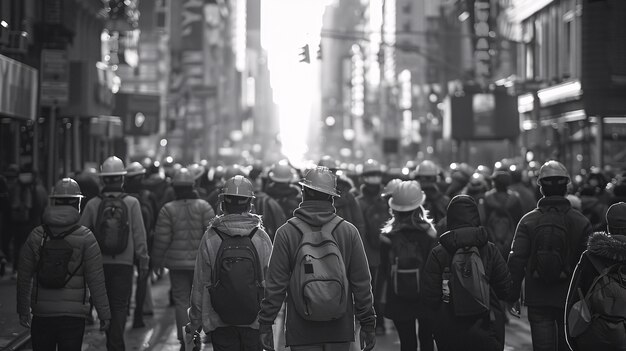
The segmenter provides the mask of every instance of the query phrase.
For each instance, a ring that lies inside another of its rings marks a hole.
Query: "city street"
[[[138,351],[179,351],[180,345],[176,338],[176,332],[173,307],[168,307],[168,300],[169,278],[159,280],[153,287],[154,305],[154,316],[145,317],[147,327],[140,329],[132,329],[130,318],[127,325],[126,338],[127,350]],[[4,277],[0,283],[0,350],[13,340],[26,330],[17,324],[18,322],[17,315],[14,311],[15,291],[15,281]],[[526,319],[517,320],[512,318],[511,323],[507,326],[505,351],[532,351],[530,336],[530,330]],[[99,332],[97,324],[91,326],[87,326],[83,342],[83,351],[106,351],[106,340],[103,332]],[[385,351],[399,350],[399,341],[390,321],[386,320],[387,334],[377,338],[376,350]],[[202,350],[213,350],[210,344],[205,344]],[[30,346],[26,344],[18,350],[30,350]]]

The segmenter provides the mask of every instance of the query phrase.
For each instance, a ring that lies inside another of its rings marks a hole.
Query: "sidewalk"
[[[0,349],[3,349],[19,336],[25,336],[29,335],[29,330],[19,325],[19,318],[16,309],[16,281],[11,279],[11,275],[7,273],[4,277],[0,278]]]

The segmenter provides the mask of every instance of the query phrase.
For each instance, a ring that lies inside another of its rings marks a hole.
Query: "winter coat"
[[[573,304],[580,300],[578,293],[579,287],[584,297],[591,287],[592,282],[600,273],[592,264],[591,259],[594,259],[604,267],[619,263],[626,264],[626,236],[620,235],[612,235],[602,232],[593,233],[589,238],[587,249],[582,255],[574,272],[568,293],[565,311],[565,322],[567,323],[571,308]],[[569,334],[568,328],[565,327],[567,341],[571,349],[575,351],[595,349],[600,350],[613,350],[607,341],[597,337],[591,333],[585,333],[574,339]]]
[[[538,208],[530,212],[523,217],[517,227],[508,261],[508,265],[513,281],[513,286],[508,301],[512,303],[519,299],[522,281],[525,280],[525,305],[536,307],[552,307],[560,309],[564,309],[569,283],[569,279],[551,284],[547,284],[537,278],[533,277],[533,272],[529,269],[533,252],[536,226],[541,215],[541,210],[546,211],[551,208],[555,208],[566,216],[565,221],[569,235],[568,242],[570,255],[567,264],[573,270],[586,246],[587,239],[592,232],[590,222],[579,211],[572,209],[569,201],[560,195],[541,198],[538,203]]]
[[[485,194],[484,200],[485,220],[485,228],[488,232],[490,241],[495,243],[503,257],[507,259],[515,232],[515,228],[523,215],[522,209],[522,205],[519,194],[509,189],[506,191],[500,191],[492,189]],[[500,230],[498,223],[503,214],[509,216],[511,226],[507,233]],[[496,212],[503,209],[505,211]]]
[[[419,266],[420,274],[424,272],[426,261],[432,248],[435,244],[436,230],[428,223],[424,222],[417,225],[406,223],[400,223],[392,228],[390,232],[381,234],[381,254],[380,277],[386,280],[386,289],[383,301],[385,301],[384,316],[395,321],[401,321],[414,320],[423,315],[419,299],[412,300],[408,300],[395,294],[393,283],[390,281],[392,261],[396,254],[393,251],[392,241],[401,236],[402,243],[408,242],[415,243],[420,251],[417,256],[422,258],[422,263],[420,268]]]
[[[370,267],[378,267],[381,261],[380,242],[381,229],[390,217],[388,203],[381,195],[382,188],[380,185],[372,186],[363,185],[361,188],[361,194],[356,199],[362,211],[365,225],[365,230],[360,233]]]
[[[89,297],[90,293],[100,319],[110,319],[111,315],[106,290],[100,250],[94,235],[87,227],[80,226],[64,238],[73,248],[73,254],[68,266],[68,271],[72,272],[80,267],[63,288],[59,289],[47,289],[38,285],[37,269],[44,232],[42,227],[38,225],[30,234],[21,252],[17,285],[17,312],[21,315],[29,315],[32,308],[32,314],[39,317],[50,317],[67,316],[85,318],[90,310]],[[44,212],[43,223],[47,225],[53,235],[58,235],[78,224],[80,216],[77,210],[69,206],[51,206]]]
[[[134,259],[138,260],[140,265],[141,269],[148,269],[148,265],[149,259],[147,247],[147,237],[141,211],[141,207],[138,200],[131,196],[125,196],[123,200],[128,210],[128,219],[130,232],[126,249],[122,253],[115,255],[108,255],[102,254],[102,258],[103,264],[119,264],[132,266]],[[100,197],[95,197],[87,203],[80,219],[80,224],[88,228],[93,231],[96,225],[99,207],[102,200]],[[103,196],[119,196],[123,193],[120,191],[109,191],[103,190]]]
[[[269,237],[262,228],[262,224],[259,216],[248,213],[223,215],[216,217],[205,232],[200,244],[195,265],[194,280],[191,293],[189,314],[191,326],[194,330],[201,326],[206,333],[215,330],[216,328],[228,326],[213,308],[211,304],[211,297],[209,291],[218,250],[221,244],[221,239],[213,228],[215,228],[226,235],[235,236],[248,236],[255,227],[259,228],[253,237],[252,242],[257,251],[263,277],[265,280],[269,260],[272,250],[272,244]],[[254,329],[259,329],[258,319],[248,326]]]
[[[507,297],[511,284],[511,278],[506,263],[493,243],[489,242],[486,231],[480,225],[480,219],[476,204],[467,197],[457,198],[453,199],[447,211],[448,225],[449,231],[443,234],[439,239],[439,244],[431,252],[427,261],[421,284],[421,301],[429,313],[429,319],[433,326],[435,338],[439,350],[502,350],[504,346],[504,310],[499,301]],[[451,303],[445,303],[442,299],[442,276],[445,267],[450,267],[453,256],[457,249],[468,246],[476,246],[479,250],[490,286],[490,312],[480,316],[457,317],[454,313],[454,291],[451,292]]]
[[[278,202],[283,210],[286,219],[293,217],[293,213],[300,203],[302,201],[300,188],[292,184],[272,182],[267,185],[265,189],[265,193]]]
[[[278,202],[266,194],[267,193],[257,191],[253,200],[253,213],[260,215],[262,217],[264,228],[267,233],[273,241],[277,229],[286,222],[288,218],[286,218],[283,210]]]
[[[337,178],[337,188],[338,192],[341,196],[334,198],[334,206],[336,210],[336,214],[355,226],[361,234],[366,231],[366,226],[362,210],[351,191],[352,185],[343,178]]]
[[[336,228],[333,233],[343,257],[349,282],[348,293],[354,300],[354,304],[348,304],[346,313],[343,317],[327,322],[313,322],[305,320],[295,311],[289,287],[291,278],[293,261],[299,246],[301,235],[298,229],[289,222],[279,228],[277,232],[266,278],[265,297],[262,302],[259,314],[259,320],[261,324],[269,325],[273,324],[285,299],[287,308],[286,327],[286,346],[297,345],[310,345],[328,343],[340,343],[354,341],[354,319],[358,320],[363,328],[373,329],[375,325],[375,317],[371,287],[371,280],[367,260],[358,230],[347,221],[343,221]],[[295,216],[313,227],[320,227],[329,222],[335,217],[334,208],[330,202],[324,201],[303,201],[294,213]]]
[[[156,268],[160,268],[193,270],[195,266],[197,253],[205,230],[215,216],[212,208],[206,201],[199,199],[179,199],[165,204],[159,213],[156,223],[152,259]]]
[[[531,189],[520,182],[521,183],[516,183],[509,186],[509,189],[517,193],[519,196],[521,202],[522,214],[523,215],[535,209],[537,201],[536,201],[534,193]]]

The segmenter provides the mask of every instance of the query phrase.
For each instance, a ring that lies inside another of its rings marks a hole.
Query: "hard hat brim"
[[[253,199],[257,197],[253,195],[250,196],[246,195],[232,194],[226,194],[222,193],[218,195],[219,198],[223,198],[225,196],[237,197]]]
[[[330,190],[315,186],[307,184],[303,182],[299,182],[300,185],[326,194],[338,197],[342,196],[336,192],[334,192]]]
[[[98,173],[98,176],[102,177],[107,176],[118,176],[127,175],[128,172],[124,170],[125,171],[109,172],[102,172]]]

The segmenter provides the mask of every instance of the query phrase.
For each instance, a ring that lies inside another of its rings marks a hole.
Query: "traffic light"
[[[309,45],[307,44],[302,47],[301,46],[301,51],[299,54],[300,59],[299,62],[311,63],[310,62],[310,60]]]

